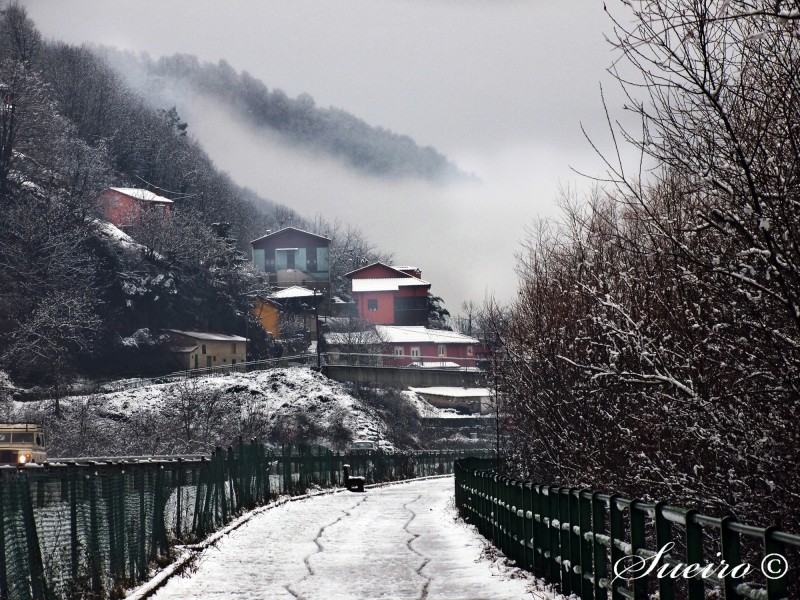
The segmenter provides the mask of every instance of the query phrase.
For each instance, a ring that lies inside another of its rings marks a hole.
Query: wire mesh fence
[[[535,484],[511,479],[498,474],[487,461],[469,458],[455,465],[455,499],[459,513],[519,566],[556,585],[564,595],[578,597],[582,600],[658,600],[722,598],[726,599],[781,600],[800,597],[800,536],[788,534],[777,527],[755,527],[737,522],[733,517],[713,517],[679,507],[628,499],[589,490]]]
[[[351,474],[362,476],[371,483],[453,472],[455,459],[490,451],[423,451],[408,453],[373,452],[346,456],[320,446],[302,445],[270,449],[257,442],[240,443],[236,446],[217,450],[209,457],[167,457],[63,463],[54,462],[23,467],[0,467],[0,599],[122,598],[124,589],[148,578],[154,568],[172,561],[177,546],[197,542],[251,508],[268,503],[279,495],[304,493],[311,488],[339,486],[342,482],[342,465],[351,464]]]

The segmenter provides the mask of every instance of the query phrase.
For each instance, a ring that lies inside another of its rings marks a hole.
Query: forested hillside
[[[175,104],[177,92],[208,95],[222,101],[234,114],[260,129],[277,132],[288,142],[326,154],[361,172],[380,177],[410,177],[439,182],[470,177],[432,147],[419,147],[413,139],[367,123],[342,109],[317,107],[313,98],[307,92],[293,99],[280,89],[268,89],[266,85],[246,72],[237,73],[225,60],[215,64],[199,61],[196,56],[181,54],[154,60],[104,48],[103,54],[122,71],[129,73],[144,71],[146,80],[143,86],[149,96],[161,97],[163,102]]]
[[[132,90],[106,62],[87,49],[44,41],[22,7],[14,3],[0,15],[0,167],[0,368],[19,380],[61,384],[77,374],[136,372],[158,363],[162,341],[152,333],[161,328],[205,329],[242,334],[256,329],[246,323],[248,298],[266,289],[248,259],[249,241],[287,224],[311,229],[332,236],[331,263],[337,281],[362,260],[382,256],[356,229],[322,217],[307,222],[287,207],[269,202],[238,186],[216,168],[201,147],[186,133],[192,129],[172,107],[154,108]],[[145,222],[128,238],[98,219],[97,194],[108,186],[147,188],[174,200],[173,218]]]

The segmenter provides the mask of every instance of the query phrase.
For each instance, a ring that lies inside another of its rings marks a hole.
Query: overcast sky
[[[402,0],[290,1],[280,2],[181,0],[27,0],[24,4],[46,38],[114,46],[158,56],[187,52],[212,63],[224,58],[235,70],[245,70],[271,88],[280,88],[291,96],[308,92],[320,107],[340,107],[372,124],[411,136],[421,145],[430,145],[482,179],[482,184],[443,187],[417,182],[387,182],[353,173],[335,163],[283,148],[275,140],[255,138],[210,101],[196,98],[180,107],[191,133],[203,144],[216,163],[240,183],[311,218],[316,212],[355,224],[385,251],[393,252],[397,263],[417,265],[453,314],[464,300],[482,302],[488,294],[507,301],[516,291],[515,258],[528,226],[539,216],[553,215],[560,186],[588,190],[592,183],[574,174],[569,167],[598,174],[601,166],[581,134],[581,122],[602,139],[605,133],[599,88],[602,81],[614,110],[622,104],[605,71],[614,57],[602,34],[611,27],[600,0]]]

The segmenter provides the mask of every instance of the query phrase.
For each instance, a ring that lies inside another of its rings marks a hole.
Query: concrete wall
[[[325,365],[322,370],[325,375],[331,379],[342,382],[348,382],[385,387],[405,388],[410,387],[487,387],[486,375],[482,372],[450,370],[358,366],[340,365]]]

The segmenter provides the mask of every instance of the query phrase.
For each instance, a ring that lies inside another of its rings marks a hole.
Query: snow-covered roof
[[[333,332],[325,333],[323,337],[328,344],[333,346],[350,345],[377,345],[383,342],[376,332],[371,330],[356,332]]]
[[[112,190],[140,200],[173,204],[173,201],[162,196],[157,195],[147,190],[136,188],[125,188],[111,187],[110,189]]]
[[[397,267],[391,266],[379,261],[364,266],[354,270],[345,274],[346,277],[352,277],[353,275],[365,270],[367,270],[377,266],[380,266],[393,271],[397,272],[397,274],[401,275],[405,278],[415,278],[409,274],[404,272]]]
[[[367,330],[359,332],[337,333],[331,333],[325,334],[325,340],[331,345],[350,344],[377,344],[381,343],[396,344],[426,343],[437,344],[467,344],[476,345],[480,342],[475,338],[451,331],[427,329],[421,326],[394,326],[376,325],[374,330]]]
[[[402,265],[404,266],[396,265],[390,265],[393,269],[401,271],[418,271],[419,269],[415,266],[408,266]]]
[[[487,388],[475,388],[453,387],[436,387],[416,388],[412,387],[408,389],[413,392],[429,395],[452,397],[486,397],[492,395],[492,391]]]
[[[376,329],[379,336],[387,343],[425,343],[446,344],[450,343],[467,344],[480,344],[477,339],[460,333],[451,331],[430,329],[420,326],[398,326],[376,325]]]
[[[250,244],[253,244],[266,238],[274,236],[288,231],[292,231],[310,236],[324,240],[330,242],[330,238],[293,227],[286,227],[277,231],[270,232],[256,239],[251,241]]]
[[[315,294],[313,290],[299,286],[292,286],[278,291],[270,295],[269,298],[276,299],[285,299],[305,297],[313,297]]]
[[[198,339],[213,341],[247,342],[247,338],[239,336],[214,333],[204,332],[183,331],[172,329],[166,329],[166,331],[193,338]]]
[[[389,291],[397,291],[400,287],[415,286],[431,286],[429,282],[412,277],[405,277],[403,278],[360,279],[352,279],[352,290],[354,293],[361,292]]]

